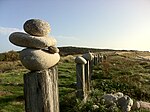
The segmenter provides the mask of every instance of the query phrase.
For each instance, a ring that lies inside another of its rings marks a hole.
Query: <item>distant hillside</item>
[[[60,51],[60,55],[63,56],[69,55],[82,54],[89,52],[100,52],[115,51],[127,51],[125,50],[119,50],[105,49],[101,49],[91,48],[77,47],[67,46],[69,47],[58,47]],[[0,61],[14,61],[19,60],[19,56],[18,52],[20,51],[8,51],[10,52],[0,53]]]
[[[19,53],[15,51],[8,51],[10,52],[0,53],[0,61],[14,61],[19,60]]]
[[[101,49],[91,48],[77,47],[67,46],[69,47],[58,47],[60,51],[60,55],[64,55],[62,56],[68,55],[81,54],[83,54],[89,52],[102,52],[106,51],[104,52],[109,51],[114,51],[116,50],[108,49]]]

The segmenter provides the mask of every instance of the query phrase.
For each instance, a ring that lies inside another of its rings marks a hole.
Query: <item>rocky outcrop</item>
[[[122,94],[124,93],[119,92],[118,93],[112,94],[106,94],[102,96],[102,98],[104,101],[104,103],[110,107],[114,106],[112,105],[117,105],[121,107],[122,111],[123,112],[129,112],[131,109],[133,105],[133,101],[129,96],[125,95]]]

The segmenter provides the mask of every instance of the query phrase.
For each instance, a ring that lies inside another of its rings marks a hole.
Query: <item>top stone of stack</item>
[[[50,26],[48,22],[38,19],[31,19],[25,22],[23,27],[24,27],[25,32],[26,32],[31,35],[34,36],[44,36],[48,35],[49,32],[50,34]]]

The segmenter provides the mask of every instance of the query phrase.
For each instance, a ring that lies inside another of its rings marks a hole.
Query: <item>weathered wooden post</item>
[[[24,30],[28,33],[16,32],[11,34],[9,38],[12,43],[19,46],[23,47],[27,47],[21,51],[20,54],[20,59],[22,63],[25,67],[31,71],[30,73],[24,74],[24,87],[25,107],[25,111],[28,112],[59,112],[59,107],[58,86],[58,72],[56,64],[57,64],[60,59],[60,55],[58,54],[59,50],[55,45],[56,45],[56,41],[53,37],[48,37],[48,33],[50,32],[50,27],[48,23],[44,21],[37,19],[33,19],[26,21],[24,25]]]
[[[98,54],[98,65],[101,61],[101,54]]]
[[[96,66],[98,63],[98,53],[96,56]]]
[[[89,62],[90,67],[89,65],[90,68],[90,78],[92,76],[93,72],[94,59],[94,57],[93,53],[91,53],[92,55],[92,60],[90,61]]]
[[[104,62],[103,61],[103,56],[104,55],[100,54],[100,63]]]
[[[97,52],[97,64],[99,64],[99,54]]]
[[[93,63],[94,61],[94,65],[96,65],[96,60],[95,56],[96,54],[94,52],[93,57],[94,55]]]
[[[76,64],[76,70],[77,84],[77,97],[85,100],[86,102],[87,97],[87,93],[85,85],[85,65],[87,62],[83,57],[79,56],[77,56],[75,60]]]
[[[98,63],[98,58],[96,53],[94,56],[94,65],[97,65]]]
[[[103,56],[103,61],[107,61],[107,55],[105,53]]]
[[[92,62],[93,57],[92,53],[85,53],[87,54],[83,54],[83,57],[86,59],[87,63],[85,65],[85,84],[87,91],[86,89],[87,93],[88,94],[90,90],[91,80],[91,71],[90,73],[91,70],[90,65],[91,67],[90,62],[91,60]]]

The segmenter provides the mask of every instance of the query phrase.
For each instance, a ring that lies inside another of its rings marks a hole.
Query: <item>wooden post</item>
[[[87,93],[87,95],[90,90],[90,70],[89,66],[90,68],[89,64],[89,60],[87,60],[87,63],[85,65],[85,85]]]
[[[24,74],[24,88],[25,104],[25,108],[26,112],[59,112],[59,104],[58,87],[58,73],[57,66],[53,66],[55,67],[51,67],[50,69],[38,71],[33,71],[26,74]]]
[[[75,59],[76,65],[76,71],[77,85],[77,97],[84,100],[84,102],[86,102],[87,96],[87,92],[85,86],[85,65],[87,62],[83,57],[79,56],[78,55]]]
[[[99,54],[97,54],[97,64],[99,64]]]
[[[90,61],[89,62],[90,74],[90,80],[93,72],[93,69],[94,59],[93,59]]]
[[[98,63],[102,62],[101,61],[101,56],[102,55],[98,54]]]
[[[103,61],[103,55],[101,53],[100,58],[100,63],[104,62]]]
[[[86,59],[87,63],[85,65],[85,82],[87,97],[89,93],[90,92],[91,80],[91,74],[90,70],[91,72],[90,66],[90,62],[93,58],[93,54],[89,52],[90,53],[83,54],[83,57]]]
[[[94,65],[96,65],[96,54],[94,54]]]
[[[107,55],[105,55],[107,54],[103,55],[103,61],[107,61]]]
[[[76,65],[76,69],[77,83],[77,97],[82,99],[86,99],[86,94],[85,81],[85,65],[83,64],[77,63]]]
[[[98,61],[97,56],[97,54],[95,54],[94,57],[94,65],[97,65],[98,62],[96,61]]]

